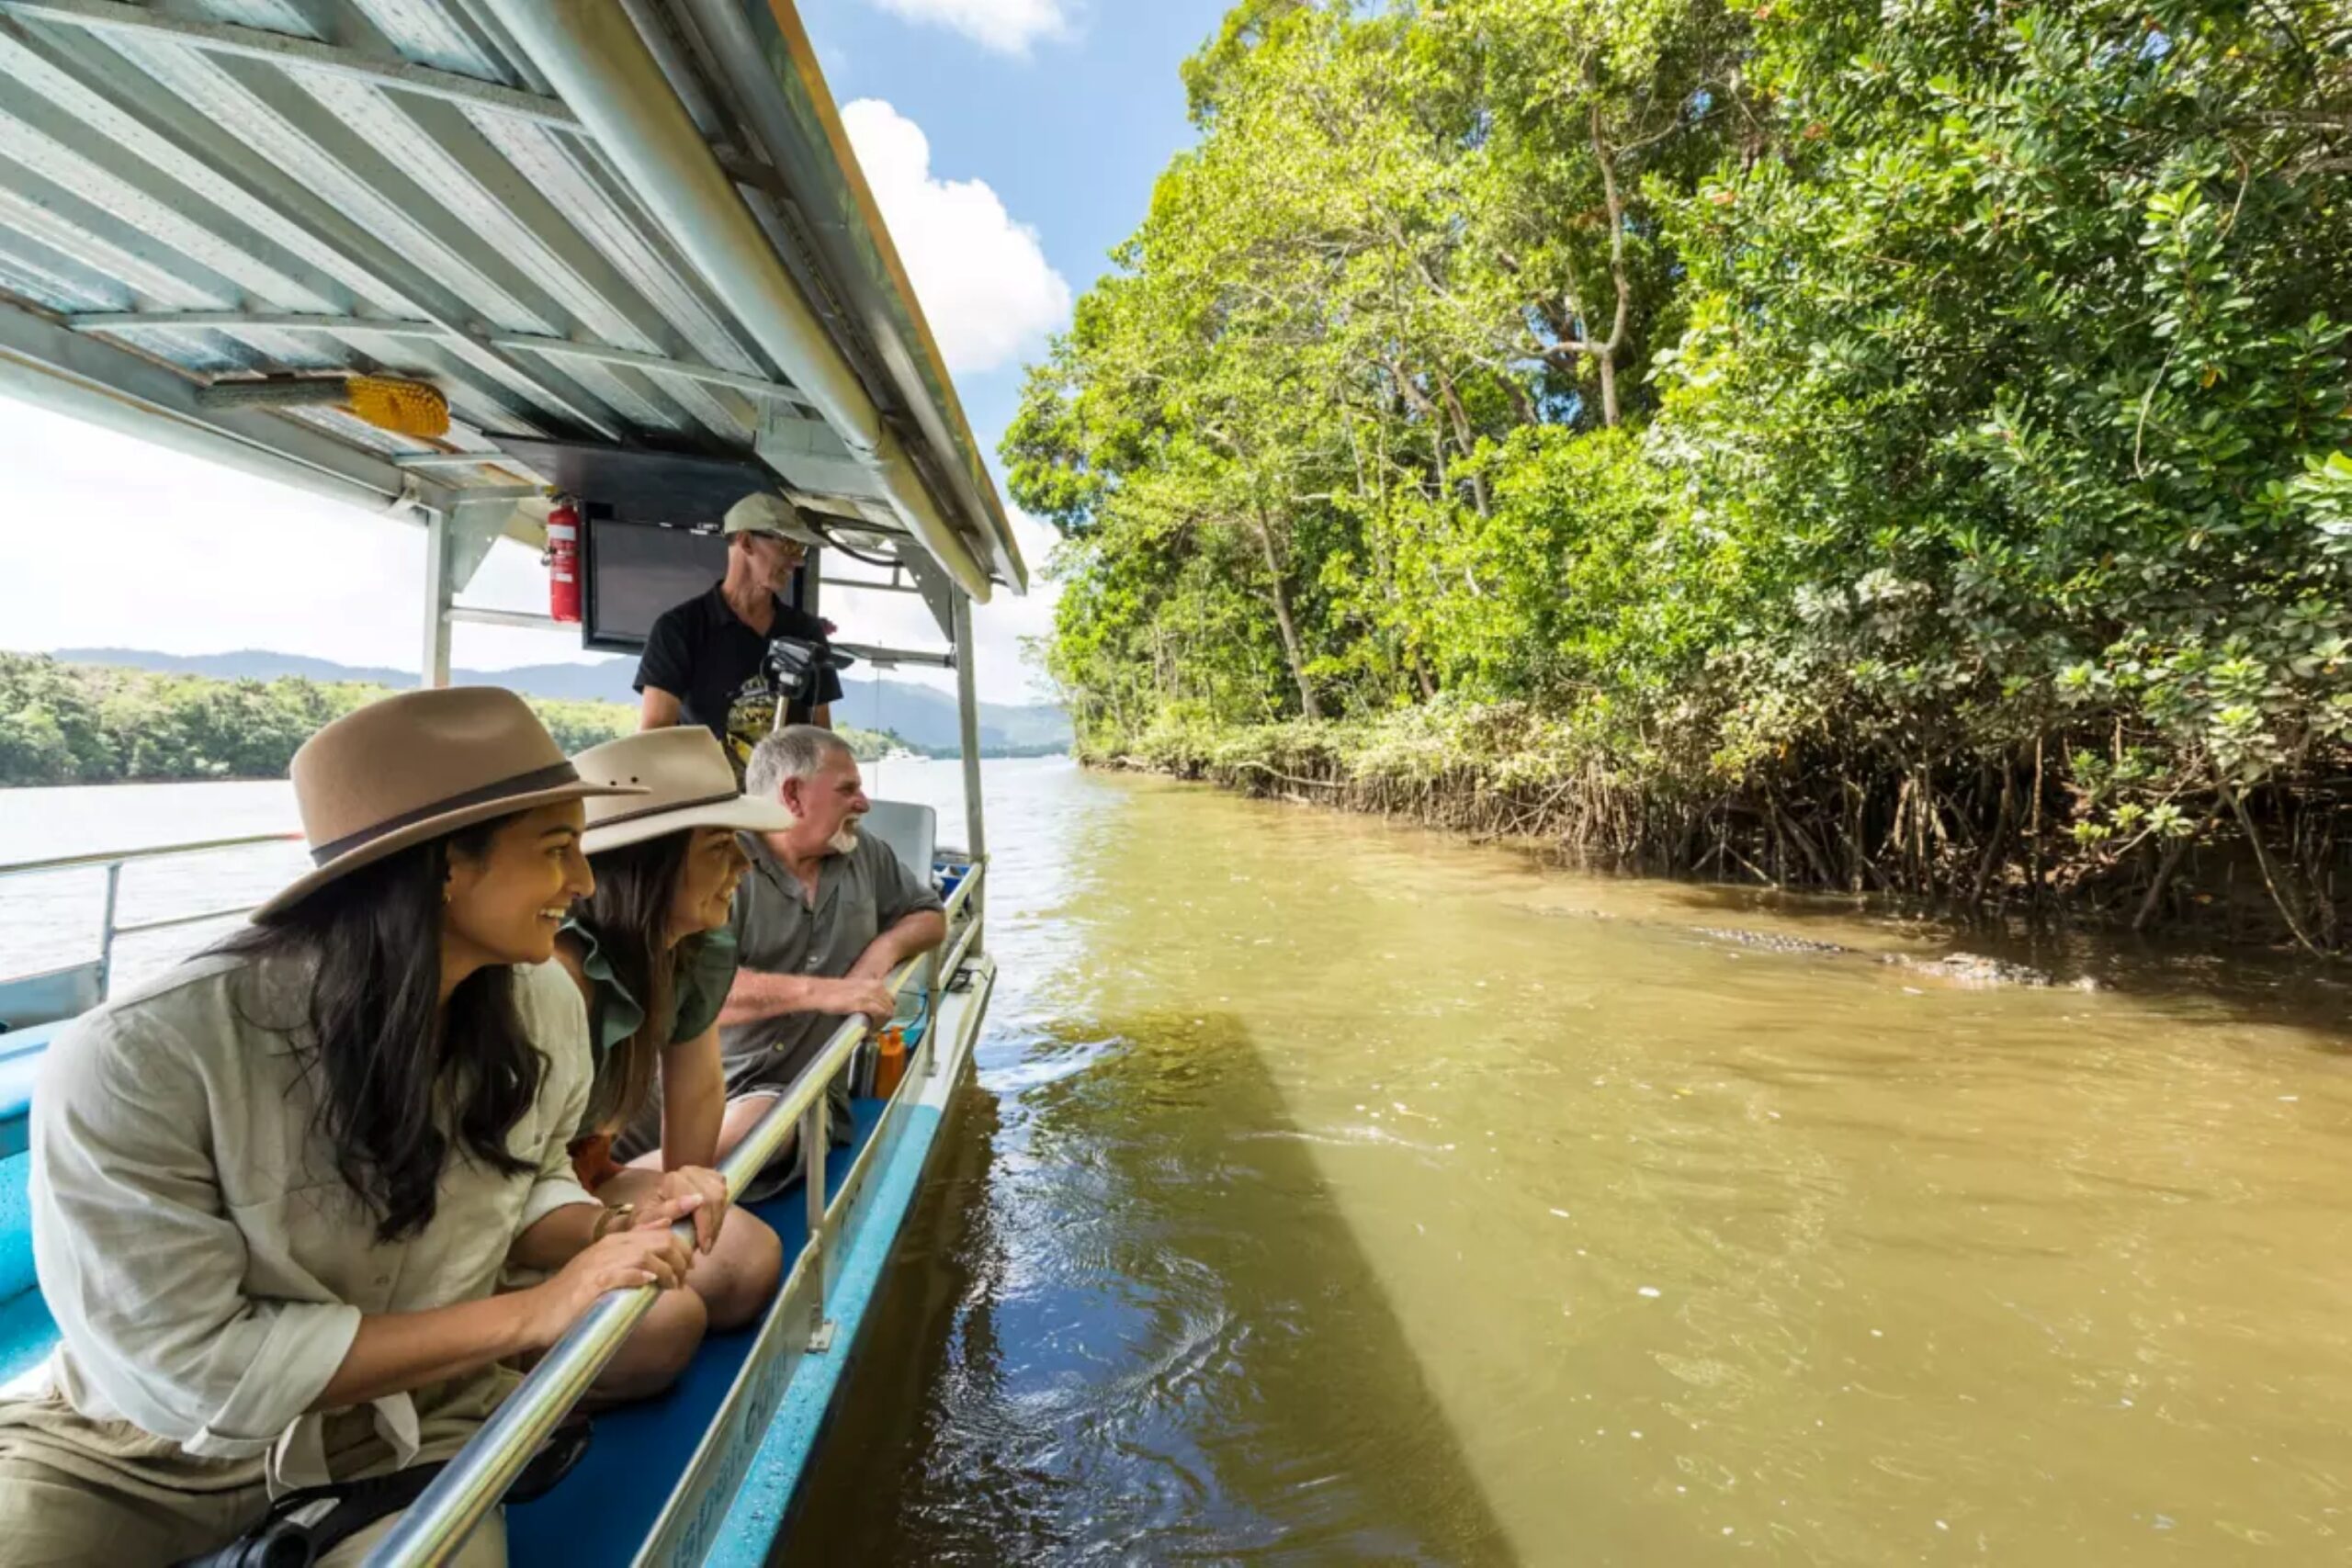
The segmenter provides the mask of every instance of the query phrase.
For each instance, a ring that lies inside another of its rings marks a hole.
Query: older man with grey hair
[[[797,819],[789,829],[741,838],[753,863],[737,891],[731,923],[741,965],[718,1019],[729,1101],[719,1148],[723,1156],[808,1067],[841,1019],[864,1013],[880,1028],[895,1011],[885,977],[906,958],[941,944],[946,933],[942,900],[927,881],[904,866],[888,845],[859,834],[857,823],[869,808],[856,759],[840,737],[815,726],[795,725],[778,730],[755,746],[747,769],[746,794],[779,802]],[[846,1074],[832,1084],[833,1129],[842,1142],[849,1133]]]

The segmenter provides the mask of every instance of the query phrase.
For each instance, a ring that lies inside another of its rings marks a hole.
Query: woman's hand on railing
[[[729,1204],[726,1180],[717,1170],[700,1167],[684,1167],[663,1173],[648,1208],[675,1215],[690,1212],[695,1234],[695,1252],[708,1254],[718,1238]]]
[[[526,1324],[532,1349],[550,1347],[608,1292],[652,1285],[663,1291],[681,1286],[691,1265],[691,1255],[685,1244],[670,1232],[668,1220],[655,1219],[640,1226],[606,1235],[583,1249],[550,1279],[523,1293],[528,1302]]]

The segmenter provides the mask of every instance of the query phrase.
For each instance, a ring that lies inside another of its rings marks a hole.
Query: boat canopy
[[[427,526],[442,670],[449,599],[499,536],[540,544],[548,486],[596,505],[605,494],[679,495],[677,525],[709,525],[725,501],[763,484],[790,497],[853,549],[906,566],[945,631],[996,585],[1024,592],[1026,571],[1009,522],[792,6],[779,0],[175,0],[168,7],[99,0],[0,0],[0,390]],[[352,377],[447,405],[446,421],[371,417]]]

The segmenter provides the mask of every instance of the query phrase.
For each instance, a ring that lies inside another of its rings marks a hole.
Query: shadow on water
[[[1512,1555],[1367,1261],[1292,1126],[1250,1033],[1231,1015],[1076,1020],[1049,1031],[1075,1069],[990,1104],[977,1097],[920,1200],[778,1562],[1382,1562],[1506,1563]],[[1053,1060],[1057,1045],[1034,1040],[1025,1061]]]

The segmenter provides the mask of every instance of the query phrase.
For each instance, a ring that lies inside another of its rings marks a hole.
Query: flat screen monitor
[[[611,651],[640,651],[656,618],[670,608],[710,589],[726,574],[727,546],[718,533],[592,518],[584,527],[584,648]]]

